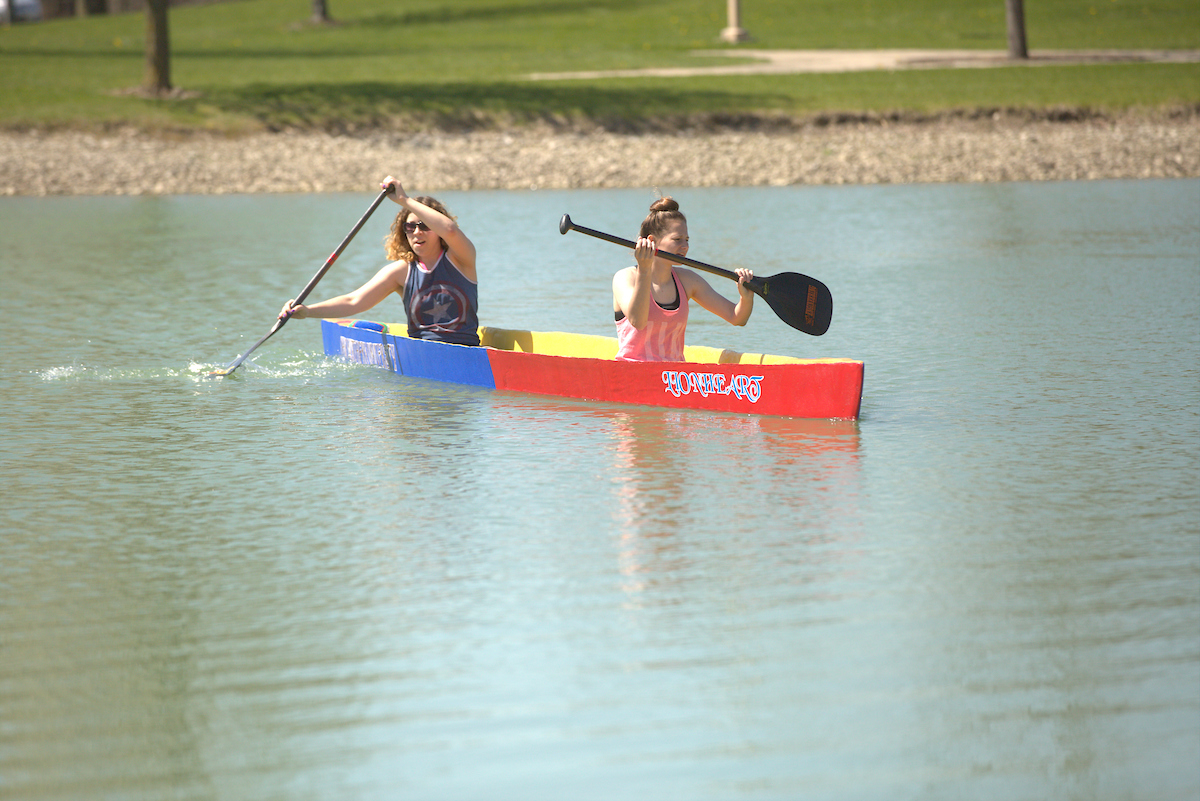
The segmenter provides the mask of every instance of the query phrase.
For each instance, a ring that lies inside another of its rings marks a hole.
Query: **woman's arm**
[[[430,229],[446,243],[449,258],[456,268],[470,281],[477,282],[476,259],[476,249],[472,242],[461,230],[454,220],[432,208],[421,203],[408,196],[400,182],[392,176],[388,176],[382,183],[381,188],[386,188],[389,184],[394,186],[394,192],[389,195],[393,201],[404,207],[427,225]]]
[[[737,268],[739,297],[736,304],[727,299],[719,293],[702,277],[692,270],[676,267],[676,272],[680,276],[689,297],[694,300],[703,308],[732,324],[738,326],[744,326],[752,314],[754,294],[744,282],[753,277],[752,270]]]
[[[367,311],[377,305],[390,294],[398,290],[402,292],[408,274],[409,264],[403,261],[398,261],[387,265],[378,271],[374,277],[357,289],[349,293],[309,305],[299,304],[292,306],[293,301],[289,301],[280,312],[279,317],[293,316],[299,318],[320,318],[343,317]]]
[[[614,311],[621,311],[633,327],[639,330],[645,326],[648,319],[652,292],[652,273],[656,250],[654,244],[649,239],[639,238],[634,251],[637,262],[635,266],[623,269],[616,273],[613,280]]]

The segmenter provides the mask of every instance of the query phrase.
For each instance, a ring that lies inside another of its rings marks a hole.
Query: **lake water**
[[[825,280],[836,299],[832,330],[816,339],[787,328],[761,301],[742,330],[695,310],[688,342],[793,356],[862,358],[867,366],[860,422],[752,418],[559,400],[430,383],[324,359],[315,321],[293,320],[230,379],[203,379],[261,337],[366,209],[374,195],[0,199],[0,797],[7,799],[974,799],[1195,799],[1200,793],[1200,180],[1131,182],[672,190],[690,216],[693,258],[768,275],[796,270]],[[626,191],[444,193],[479,249],[483,324],[611,334],[610,276],[631,259],[620,247],[556,229],[563,212],[580,224],[630,237],[654,194]],[[383,205],[314,292],[317,299],[353,289],[382,263],[381,241],[395,207]],[[402,320],[395,298],[371,316]]]

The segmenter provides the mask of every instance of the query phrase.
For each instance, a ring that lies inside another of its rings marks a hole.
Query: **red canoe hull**
[[[704,348],[689,348],[689,356],[708,357],[708,361],[666,362],[629,362],[594,357],[598,353],[615,352],[615,339],[578,335],[480,329],[485,347],[469,347],[407,338],[390,332],[385,325],[352,320],[322,321],[326,354],[385,367],[400,374],[498,389],[588,400],[728,412],[824,419],[858,419],[863,385],[863,362],[854,360],[826,359],[806,360],[735,353]],[[536,352],[540,347],[554,352]]]

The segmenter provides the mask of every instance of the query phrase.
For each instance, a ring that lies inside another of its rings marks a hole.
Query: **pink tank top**
[[[619,345],[616,359],[634,361],[684,361],[684,343],[688,312],[688,300],[681,282],[673,269],[671,274],[677,290],[678,308],[671,310],[664,309],[651,297],[647,323],[641,330],[636,329],[625,316],[616,322],[617,336]]]

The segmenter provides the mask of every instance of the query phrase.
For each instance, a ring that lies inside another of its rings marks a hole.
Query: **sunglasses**
[[[404,230],[408,233],[413,233],[419,230],[428,232],[431,229],[423,222],[418,220],[414,222],[410,221],[404,223]]]

